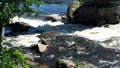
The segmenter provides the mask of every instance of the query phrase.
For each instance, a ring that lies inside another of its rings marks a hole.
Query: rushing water
[[[45,16],[48,15],[53,14],[57,14],[62,15],[66,13],[68,5],[70,4],[68,3],[46,3],[42,4],[38,7],[37,7],[34,5],[30,6],[36,10],[39,10],[40,12],[40,18]],[[39,68],[56,68],[55,65],[55,63],[47,62],[40,62],[39,64]],[[49,61],[49,60],[48,59],[48,61]]]
[[[44,0],[45,2],[50,3],[68,3],[74,1],[78,1],[76,0]]]
[[[107,49],[106,48],[102,49],[100,47],[99,51],[98,49],[95,55],[85,56],[87,57],[81,56],[77,56],[77,59],[80,59],[82,62],[82,60],[87,62],[90,63],[90,62],[96,64],[98,62],[99,65],[102,66],[104,67],[102,68],[107,68],[103,66],[108,65],[113,65],[117,64],[115,63],[116,62],[115,58],[118,58],[116,57],[117,53],[115,52],[110,50],[110,51]],[[81,26],[77,25],[77,27],[72,24],[73,25],[68,24],[66,25],[65,25],[60,28],[60,26],[59,26],[55,29],[60,30],[62,30],[60,31],[66,32],[70,30],[79,30],[75,32],[74,35],[81,36],[89,38],[89,37],[93,39],[97,37],[99,39],[107,35],[109,36],[108,34],[108,32],[109,28],[108,30],[106,26],[103,30],[103,26],[100,30],[98,27],[94,29],[91,29],[91,32],[90,29],[83,31],[79,32],[81,27],[84,28],[81,30],[86,29]],[[39,10],[40,11],[40,15],[44,16],[46,15],[53,14],[57,14],[64,15],[62,14],[66,13],[67,7],[69,3],[46,3],[39,6],[40,7],[35,7],[35,5],[30,6],[36,10]],[[55,68],[55,62],[52,61],[54,60],[48,58],[52,56],[50,55],[45,56],[47,55],[43,56],[45,55],[41,56],[43,58],[38,58],[34,59],[39,63],[39,68]],[[109,43],[104,44],[107,46],[109,45],[110,47],[111,43],[107,44]],[[111,42],[111,40],[107,39],[109,40],[105,41],[105,42],[109,41],[107,42]],[[40,28],[45,29],[44,27],[47,27],[45,26]],[[110,33],[109,34],[112,35],[112,33],[116,33],[114,32]],[[115,45],[118,47],[119,45],[120,44]],[[46,60],[42,60],[44,57],[45,59]],[[45,28],[49,30],[51,29],[47,28]],[[100,35],[102,34],[102,36],[98,36]],[[69,58],[69,54],[67,57]],[[112,41],[115,43],[117,42]],[[36,22],[39,23],[39,21]],[[112,45],[114,45],[113,42]],[[76,58],[76,57],[74,54],[75,58]],[[48,59],[46,59],[47,56]],[[86,60],[89,59],[91,60]],[[102,29],[102,33],[101,31]],[[97,30],[97,34],[96,32]],[[53,54],[52,52],[51,54]],[[56,55],[55,57],[57,57]],[[114,59],[115,61],[114,63]],[[113,66],[112,68],[114,68]],[[83,58],[85,59],[82,59]],[[93,60],[95,61],[92,61]]]

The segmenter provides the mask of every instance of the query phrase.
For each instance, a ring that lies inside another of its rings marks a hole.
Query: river
[[[78,1],[76,0],[44,0],[45,2],[50,3],[68,3],[74,1]]]
[[[31,9],[32,7],[35,11],[36,10],[40,11],[40,17],[42,17],[46,15],[55,14],[59,14],[60,16],[66,13],[68,5],[73,1],[75,0],[64,0],[64,3],[63,0],[45,0],[44,4],[42,4],[38,7],[37,7],[34,5],[31,6]]]
[[[115,66],[117,66],[118,61],[115,59],[117,58],[116,55],[120,55],[116,52],[118,47],[119,49],[120,47],[119,39],[117,39],[116,38],[119,38],[120,36],[120,32],[119,27],[120,29],[120,24],[115,25],[111,25],[108,27],[91,27],[83,26],[79,24],[66,24],[55,26],[49,25],[50,23],[54,24],[57,23],[57,24],[60,22],[55,22],[53,23],[48,21],[44,21],[31,19],[27,19],[21,18],[20,20],[24,22],[26,22],[30,24],[34,24],[32,26],[38,23],[40,24],[38,28],[37,26],[35,29],[41,31],[43,31],[56,30],[57,32],[64,33],[66,39],[69,37],[66,37],[68,35],[81,37],[85,37],[85,38],[89,39],[98,43],[102,46],[107,47],[102,49],[101,48],[96,51],[98,52],[94,54],[96,55],[90,55],[85,57],[81,55],[78,55],[76,58],[76,55],[72,54],[73,59],[75,59],[83,62],[90,63],[96,65],[100,66],[104,66],[100,68],[104,68],[107,68],[105,67],[109,66],[108,68],[115,68]],[[66,11],[69,4],[69,3],[57,3],[53,2],[55,3],[46,3],[42,4],[38,7],[35,7],[35,5],[30,6],[35,9],[40,11],[40,17],[42,17],[46,15],[53,14],[57,14],[62,15],[67,12]],[[55,63],[54,59],[58,58],[62,55],[59,53],[55,55],[54,53],[47,54],[43,54],[45,55],[39,57],[39,54],[37,57],[35,53],[29,53],[34,57],[35,54],[35,62],[38,62],[39,64],[39,68],[55,68]],[[25,41],[27,37],[28,38],[31,39],[31,37],[34,37],[34,35],[21,35],[23,36],[18,36],[14,38],[8,38],[8,41],[6,41],[7,43],[10,42],[11,44],[14,43],[13,45],[17,45],[15,44],[17,43],[21,44],[18,42]],[[25,47],[26,42],[27,43],[32,43],[31,40],[27,40],[27,41],[23,43]],[[71,57],[71,54],[67,53],[69,54],[61,57],[67,57],[67,58]],[[115,52],[111,49],[107,49],[109,48],[112,48],[116,50]],[[53,60],[52,58],[51,60],[51,56],[55,56]],[[112,40],[113,37],[117,40]],[[67,41],[64,38],[65,42]],[[12,43],[11,40],[14,40]],[[43,23],[45,24],[47,25],[43,25]],[[32,41],[34,41],[33,38]],[[57,56],[58,54],[60,55],[58,56]],[[35,51],[30,51],[33,52]],[[60,36],[59,38],[61,38]],[[95,68],[94,66],[93,68]],[[36,39],[36,36],[35,37]],[[31,42],[28,42],[29,41]]]

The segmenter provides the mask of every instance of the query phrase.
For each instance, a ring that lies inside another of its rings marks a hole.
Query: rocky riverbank
[[[6,35],[5,33],[4,43],[8,48],[12,48],[14,47],[18,49],[23,52],[26,57],[30,62],[31,65],[35,65],[38,64],[40,68],[56,68],[56,63],[58,60],[56,59],[68,59],[76,62],[76,61],[81,63],[83,66],[83,68],[90,68],[88,67],[95,68],[119,68],[120,66],[120,24],[113,24],[115,25],[109,24],[98,27],[92,26],[87,26],[79,24],[66,24],[60,20],[57,20],[53,22],[50,20],[46,20],[35,18],[22,17],[20,18],[16,17],[12,19],[12,24],[16,25],[14,26],[8,26],[6,30],[5,29]],[[26,27],[30,27],[28,28],[26,30]]]
[[[26,18],[20,18],[21,22],[23,22],[29,25],[30,27],[31,28],[27,31],[23,32],[14,32],[10,34],[5,37],[4,44],[7,44],[8,47],[15,47],[21,50],[25,55],[29,55],[26,57],[31,60],[30,55],[34,61],[32,59],[31,64],[33,64],[32,62],[38,63],[39,64],[44,63],[48,63],[48,64],[52,62],[53,64],[50,65],[54,66],[55,63],[57,58],[72,59],[70,60],[78,61],[83,63],[84,61],[85,65],[84,66],[89,63],[96,67],[100,68],[103,67],[116,68],[114,67],[118,66],[119,61],[116,59],[120,57],[120,32],[119,27],[120,29],[120,24],[112,25],[108,25],[100,27],[84,26],[80,24],[64,24],[64,23],[59,21],[53,22],[49,21],[25,19]],[[39,49],[38,44],[40,44],[40,48]],[[44,49],[46,50],[43,50]]]

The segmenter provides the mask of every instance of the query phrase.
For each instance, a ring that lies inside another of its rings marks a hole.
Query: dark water
[[[38,7],[37,7],[34,5],[30,6],[35,10],[36,10],[40,11],[40,15],[41,17],[47,15],[53,14],[57,14],[62,15],[66,13],[68,5],[70,4],[68,3],[45,3],[43,4],[42,4]]]
[[[45,2],[50,3],[68,3],[74,1],[78,1],[76,0],[44,0]]]
[[[60,15],[60,16],[65,14],[67,10],[68,5],[72,2],[77,0],[45,0],[43,5],[42,3],[41,5],[37,7],[33,4],[32,6],[29,6],[35,10],[37,10],[41,13],[40,14],[38,17],[34,16],[34,15],[29,18],[33,17],[34,19],[34,17],[37,18],[42,18],[42,19],[47,15],[53,14],[57,14]]]

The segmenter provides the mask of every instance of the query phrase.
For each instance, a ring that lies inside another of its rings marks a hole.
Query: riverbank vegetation
[[[1,68],[18,68],[19,64],[24,68],[30,68],[23,55],[21,52],[15,49],[8,49],[5,47],[3,47],[3,44],[2,44],[4,36],[4,26],[10,23],[10,19],[11,19],[16,16],[20,16],[24,14],[28,14],[29,15],[33,13],[37,14],[37,11],[35,11],[31,8],[29,6],[33,5],[31,4],[36,4],[36,6],[41,4],[43,1],[44,0],[2,0],[0,4],[0,57],[1,61],[0,59]]]
[[[30,66],[28,62],[25,58],[23,54],[21,54],[23,53],[19,51],[19,50],[11,48],[12,49],[7,49],[6,47],[2,47],[1,49],[0,56],[0,60],[1,58],[0,63],[1,68],[22,68],[20,67],[25,68],[30,68]]]

